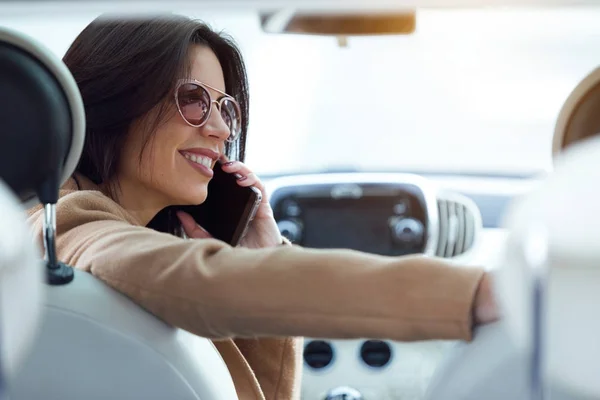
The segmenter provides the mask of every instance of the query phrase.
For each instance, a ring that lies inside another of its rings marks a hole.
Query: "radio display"
[[[307,199],[298,199],[303,227],[303,232],[301,244],[306,247],[319,248],[346,248],[383,255],[404,255],[423,251],[424,243],[417,248],[398,245],[393,239],[391,231],[390,221],[395,217],[406,217],[418,215],[421,221],[423,214],[421,205],[412,201],[407,201],[409,206],[399,207],[400,201],[397,197],[365,197],[357,199],[335,199],[329,198]]]

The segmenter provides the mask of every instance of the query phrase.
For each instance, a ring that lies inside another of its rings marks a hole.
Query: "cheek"
[[[143,169],[142,165],[143,161],[140,157],[143,146],[143,141],[139,134],[135,133],[130,133],[129,136],[125,142],[120,156],[119,175],[129,179],[139,179],[141,174],[140,174]]]
[[[141,168],[138,168],[140,178],[146,186],[150,187],[170,199],[173,204],[200,204],[206,199],[208,181],[199,174],[178,151],[193,138],[194,132],[185,127],[175,126],[170,127],[167,123],[161,130],[157,131],[151,142],[149,142],[142,156]]]
[[[138,129],[132,131],[124,145],[121,157],[121,164],[120,169],[122,174],[146,184],[150,183],[156,180],[163,180],[166,171],[173,162],[173,145],[169,140],[172,135],[169,135],[169,123],[164,123],[150,138],[144,132],[144,126],[137,126]]]
[[[140,176],[147,182],[160,182],[164,185],[173,179],[174,170],[176,166],[176,159],[178,144],[174,130],[169,130],[166,125],[163,129],[158,130],[148,142],[141,154],[141,161],[139,171]]]

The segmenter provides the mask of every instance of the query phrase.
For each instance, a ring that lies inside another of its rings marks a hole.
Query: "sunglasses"
[[[233,142],[239,138],[242,127],[241,111],[238,102],[231,96],[213,87],[193,79],[185,79],[178,81],[175,92],[175,98],[178,110],[180,114],[187,124],[194,127],[201,127],[209,120],[214,104],[220,113],[221,117],[229,129],[230,134],[226,141]],[[211,96],[209,89],[223,95],[215,100]]]

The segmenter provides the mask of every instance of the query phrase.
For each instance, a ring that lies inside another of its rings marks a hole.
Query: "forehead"
[[[197,45],[193,45],[190,50],[190,55],[191,67],[190,74],[191,78],[197,80],[222,91],[225,92],[225,86],[223,73],[221,64],[212,50],[205,46]]]

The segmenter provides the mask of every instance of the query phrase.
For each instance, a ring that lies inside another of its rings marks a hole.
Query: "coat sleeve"
[[[451,266],[439,260],[421,256],[385,257],[348,250],[315,250],[292,246],[279,246],[267,249],[234,248],[214,239],[186,240],[134,225],[123,210],[99,193],[72,193],[59,202],[57,212],[59,219],[57,244],[59,257],[71,265],[88,271],[166,322],[204,337],[215,338],[236,337],[240,338],[275,337],[380,338],[405,341],[431,339],[471,339],[473,297],[484,272],[480,269]],[[42,211],[36,211],[29,217],[36,232],[41,235]]]

